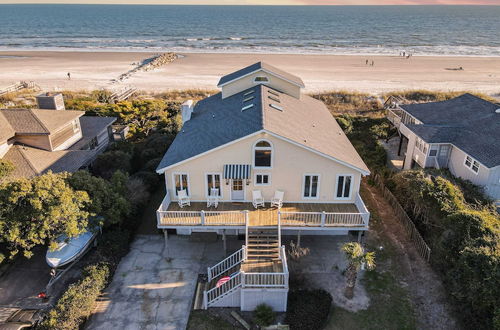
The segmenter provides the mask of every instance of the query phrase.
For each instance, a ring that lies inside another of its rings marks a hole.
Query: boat
[[[86,252],[98,233],[96,232],[87,231],[77,236],[72,238],[68,238],[67,236],[63,235],[56,239],[57,244],[57,248],[53,250],[48,249],[46,256],[46,261],[48,265],[52,268],[59,268],[68,264],[75,260]]]

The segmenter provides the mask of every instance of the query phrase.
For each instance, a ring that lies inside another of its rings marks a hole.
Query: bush
[[[100,176],[106,179],[110,179],[113,174],[117,171],[121,171],[127,173],[131,172],[131,155],[122,151],[117,150],[115,151],[108,151],[99,155],[94,162],[92,166],[92,171],[95,175]]]
[[[275,314],[271,306],[264,304],[259,304],[254,311],[254,315],[253,317],[254,323],[260,326],[268,326],[270,325],[274,322],[275,318]]]
[[[78,329],[82,323],[86,320],[93,310],[95,301],[105,287],[107,283],[110,273],[109,266],[103,262],[98,264],[89,266],[84,269],[83,277],[78,282],[71,285],[58,301],[55,307],[49,312],[47,317],[41,324],[41,329],[62,330],[71,330]]]
[[[15,168],[13,164],[9,161],[0,159],[0,180],[5,177],[9,175]]]
[[[118,263],[121,258],[128,253],[129,247],[129,242],[131,237],[131,233],[127,230],[118,228],[115,228],[104,233],[100,239],[97,249],[98,254],[105,260],[109,262]]]
[[[332,298],[330,294],[323,290],[297,290],[289,293],[288,300],[288,304],[285,323],[289,325],[290,329],[311,330],[322,329],[328,320],[329,315],[332,302]]]
[[[431,263],[434,268],[441,272],[447,290],[454,301],[467,328],[482,329],[500,329],[494,315],[500,315],[500,307],[497,302],[500,295],[500,230],[500,218],[494,210],[476,204],[471,207],[467,202],[461,189],[451,181],[441,176],[429,177],[424,171],[405,171],[394,176],[393,181],[395,195],[408,212],[412,216],[424,239],[432,249]],[[473,188],[468,186],[467,190],[470,195]]]

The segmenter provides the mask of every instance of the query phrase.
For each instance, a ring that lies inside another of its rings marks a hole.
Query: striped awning
[[[251,165],[233,164],[226,164],[228,165],[224,165],[224,179],[249,179],[250,177],[250,171]]]

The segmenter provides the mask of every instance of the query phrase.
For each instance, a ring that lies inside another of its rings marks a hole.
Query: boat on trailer
[[[97,234],[97,232],[87,231],[77,236],[72,238],[68,238],[67,236],[63,235],[56,239],[57,244],[57,248],[54,250],[48,250],[46,254],[46,262],[51,268],[56,269],[67,265],[76,260],[81,256],[86,253],[88,249],[91,245]]]

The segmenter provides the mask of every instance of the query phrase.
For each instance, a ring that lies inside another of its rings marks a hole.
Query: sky
[[[201,4],[206,5],[500,5],[500,0],[141,0],[51,0],[0,0],[0,4],[7,3],[14,3],[18,4],[25,3],[78,3],[101,4],[176,4],[197,5]]]

